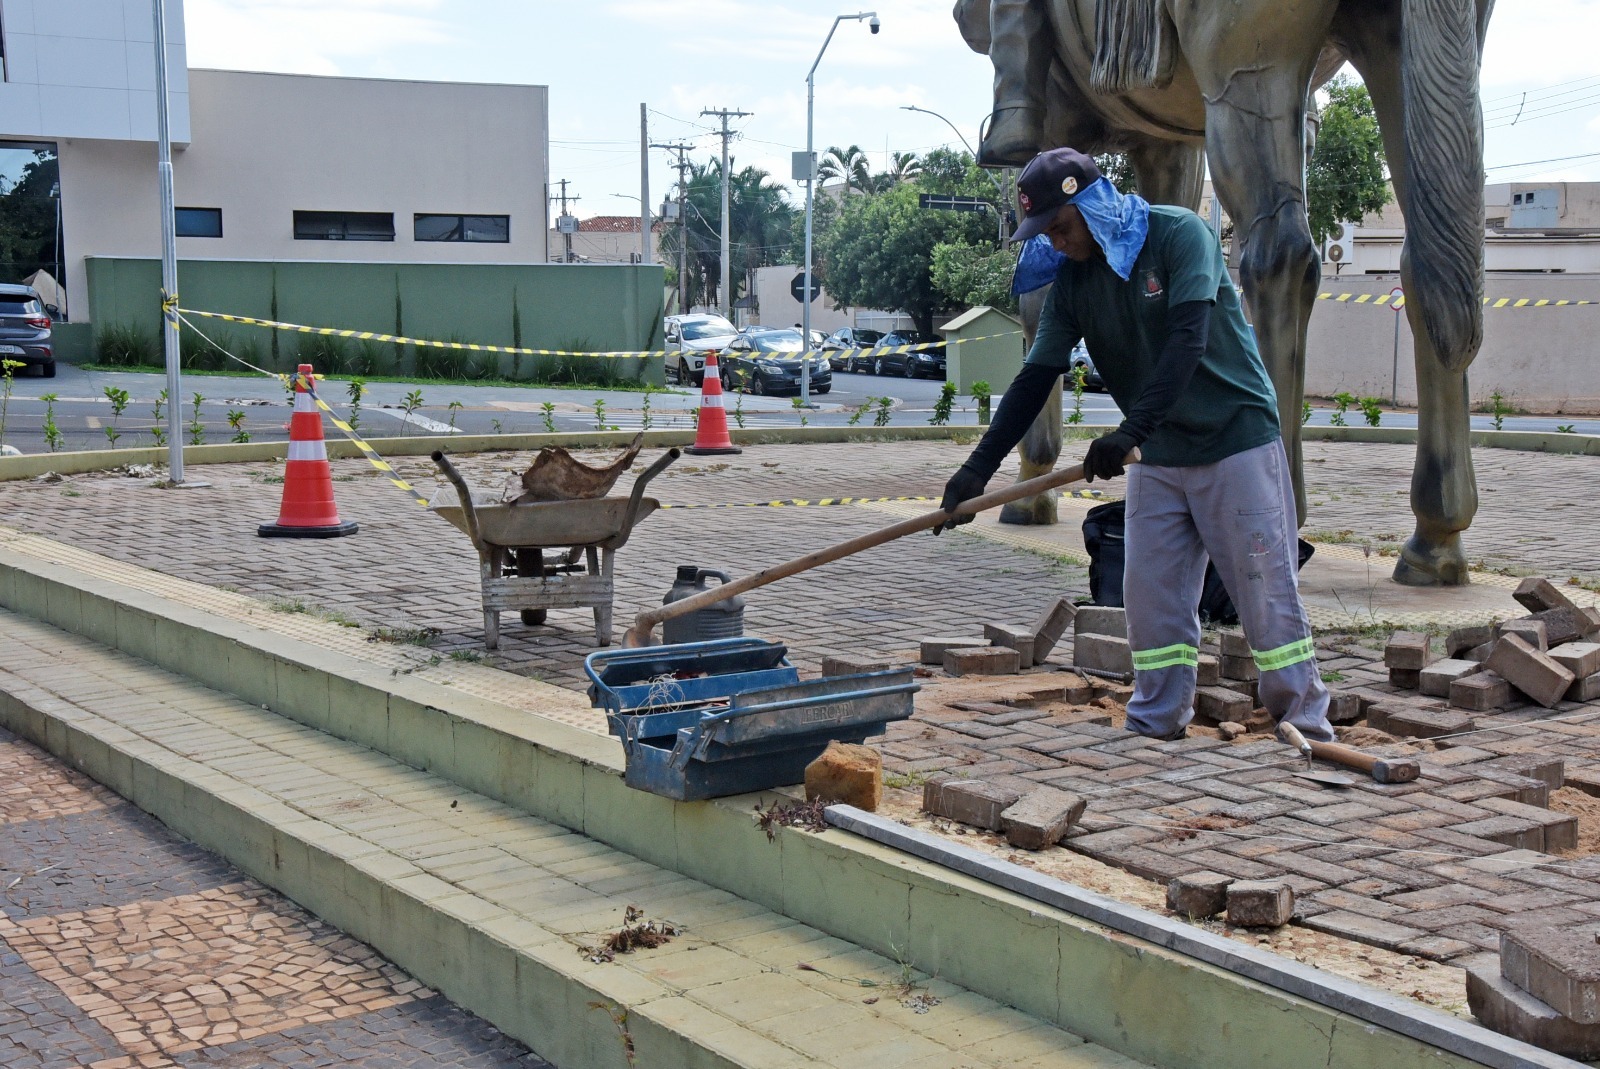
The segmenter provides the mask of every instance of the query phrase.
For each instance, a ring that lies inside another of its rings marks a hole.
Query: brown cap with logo
[[[1040,234],[1047,228],[1060,208],[1101,177],[1101,172],[1091,157],[1070,148],[1063,147],[1040,153],[1025,165],[1017,180],[1019,202],[1025,217],[1011,238],[1011,242],[1021,242]]]

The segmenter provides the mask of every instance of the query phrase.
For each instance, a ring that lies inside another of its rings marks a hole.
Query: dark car
[[[827,351],[829,365],[835,371],[864,372],[870,369],[870,358],[863,355],[859,350],[870,348],[883,338],[882,332],[868,329],[845,327],[836,331],[825,339],[821,348]]]
[[[801,390],[802,361],[809,360],[809,379],[812,393],[823,394],[830,392],[832,371],[827,360],[817,352],[807,357],[801,332],[790,328],[748,328],[729,344],[722,354],[723,376],[729,388],[759,395]]]
[[[1074,371],[1080,368],[1084,371],[1084,387],[1087,392],[1104,392],[1105,388],[1102,378],[1098,372],[1084,343],[1080,341],[1074,348],[1071,360],[1071,366]],[[1071,376],[1069,374],[1067,386],[1070,391],[1071,385]]]
[[[36,366],[44,378],[54,377],[56,372],[51,336],[52,321],[38,293],[30,287],[12,284],[0,285],[0,359]]]
[[[907,378],[926,377],[944,379],[946,370],[946,354],[944,341],[934,336],[911,330],[896,330],[884,335],[870,355],[873,374],[881,375],[898,375]],[[908,346],[917,347],[898,351],[894,350]]]

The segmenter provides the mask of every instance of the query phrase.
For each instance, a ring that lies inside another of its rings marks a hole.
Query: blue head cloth
[[[1101,177],[1076,194],[1069,202],[1079,209],[1092,235],[1103,251],[1112,270],[1125,281],[1129,279],[1135,262],[1148,234],[1149,203],[1135,194],[1121,194],[1107,178]]]
[[[1039,234],[1022,243],[1011,286],[1012,296],[1018,296],[1041,288],[1053,282],[1060,265],[1066,258],[1063,254],[1056,252],[1047,235]]]

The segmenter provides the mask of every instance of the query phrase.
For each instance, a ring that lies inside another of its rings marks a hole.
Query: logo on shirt
[[[1142,281],[1142,294],[1147,299],[1156,299],[1162,297],[1165,292],[1163,284],[1154,269],[1149,269],[1144,273]]]

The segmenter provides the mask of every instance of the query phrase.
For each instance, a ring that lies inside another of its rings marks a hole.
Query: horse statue
[[[978,152],[984,166],[1021,165],[1037,151],[1066,144],[1089,153],[1125,152],[1147,200],[1198,208],[1207,158],[1216,195],[1233,221],[1240,278],[1264,360],[1275,387],[1301,524],[1306,519],[1300,433],[1307,327],[1322,273],[1305,208],[1305,168],[1314,122],[1312,93],[1349,61],[1370,90],[1406,231],[1401,263],[1406,313],[1413,332],[1419,403],[1417,451],[1410,492],[1416,526],[1396,564],[1394,580],[1409,585],[1457,585],[1469,581],[1461,539],[1478,506],[1470,449],[1467,370],[1482,340],[1482,125],[1477,83],[1491,0],[959,0],[954,13],[966,41],[995,64],[995,107]],[[1024,479],[1051,469],[1060,453],[1060,388],[1021,447]],[[1054,522],[1054,501],[1035,501],[1002,517],[1011,522]],[[1023,297],[1024,330],[1030,346],[1046,289]]]

